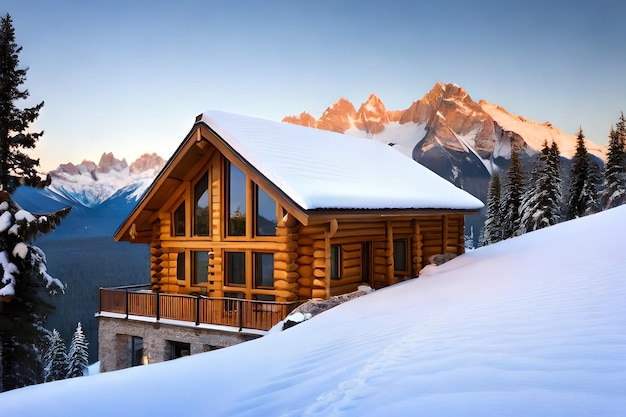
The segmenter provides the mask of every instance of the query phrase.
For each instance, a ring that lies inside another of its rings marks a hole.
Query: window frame
[[[172,237],[185,237],[187,234],[187,224],[186,217],[187,219],[186,206],[186,201],[184,198],[176,207],[176,208],[172,213]],[[182,213],[182,233],[179,233],[180,219],[179,217]]]
[[[254,231],[255,237],[276,237],[276,230],[278,226],[278,204],[274,198],[257,184],[253,182],[253,188],[254,225]],[[261,206],[259,196],[260,193],[262,193],[274,203],[273,211],[274,219],[266,219],[274,222],[273,233],[261,233],[259,227],[259,218],[263,216],[260,215],[260,210]]]
[[[330,268],[329,275],[331,280],[341,280],[342,276],[342,252],[341,245],[335,244],[330,244]]]
[[[224,206],[223,216],[224,220],[224,233],[226,238],[245,239],[248,237],[249,222],[248,209],[249,194],[248,185],[248,176],[244,171],[224,157],[223,181],[224,187]],[[231,217],[232,195],[232,190],[231,186],[232,182],[232,170],[233,168],[237,169],[243,176],[243,195],[244,199],[243,204],[239,206],[240,211],[243,215],[243,234],[233,233],[232,219]]]
[[[191,201],[193,202],[192,207],[192,237],[207,237],[211,235],[211,204],[210,183],[211,185],[210,169],[208,168],[200,172],[204,172],[195,179],[191,185]],[[205,193],[207,198],[206,228],[206,233],[199,233],[199,223],[198,202]],[[200,196],[197,195],[197,187],[206,177],[206,188]]]
[[[409,238],[393,238],[393,254],[394,270],[394,274],[410,274],[410,252],[409,254],[410,243]],[[400,252],[396,250],[399,243],[402,243],[404,247],[403,253],[404,263],[404,268],[400,269],[398,266],[398,256]]]

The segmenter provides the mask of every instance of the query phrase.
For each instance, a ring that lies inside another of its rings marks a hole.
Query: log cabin
[[[100,290],[99,335],[101,371],[106,371],[220,348],[261,336],[302,301],[347,293],[364,284],[377,289],[417,276],[431,255],[464,253],[464,216],[478,213],[483,203],[384,143],[321,130],[211,110],[198,116],[191,130],[114,236],[115,240],[150,245],[150,278],[146,286]]]

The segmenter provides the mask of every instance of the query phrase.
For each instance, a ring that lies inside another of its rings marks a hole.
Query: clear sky
[[[23,47],[19,65],[29,68],[26,85],[32,100],[18,104],[22,107],[45,101],[36,127],[45,131],[36,150],[44,172],[66,162],[98,161],[104,151],[131,162],[145,152],[155,152],[168,159],[192,126],[195,116],[211,108],[280,121],[285,116],[307,111],[316,118],[341,96],[347,98],[358,108],[372,92],[380,97],[388,109],[404,109],[428,92],[437,81],[457,83],[476,101],[484,99],[537,122],[550,121],[557,127],[575,135],[580,125],[588,138],[605,144],[610,129],[626,106],[626,3],[620,0],[568,1],[422,1],[318,0],[314,1],[106,0],[98,1],[0,0],[0,13],[12,15],[17,43]]]

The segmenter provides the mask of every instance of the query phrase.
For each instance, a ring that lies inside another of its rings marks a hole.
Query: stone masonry
[[[195,354],[230,346],[260,337],[256,334],[248,334],[240,332],[189,326],[183,326],[154,322],[148,322],[99,316],[99,351],[100,371],[104,372],[127,368],[131,366],[132,342],[132,336],[143,338],[143,363],[155,363],[165,361],[174,358],[172,348],[173,342],[185,343],[189,344],[190,350],[189,354]]]

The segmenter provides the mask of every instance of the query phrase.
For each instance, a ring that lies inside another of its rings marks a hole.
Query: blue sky
[[[477,101],[482,98],[532,120],[549,122],[574,135],[580,126],[588,138],[604,144],[611,127],[626,108],[626,24],[626,4],[619,1],[522,2],[494,1],[326,1],[178,1],[142,0],[128,1],[0,0],[0,13],[12,15],[18,45],[22,45],[21,67],[29,67],[26,85],[33,99],[21,106],[46,101],[36,126],[45,131],[36,151],[44,171],[54,168],[60,163],[98,160],[103,152],[110,152],[131,162],[144,152],[155,152],[168,159],[194,123],[195,116],[210,108],[276,120],[305,110],[317,117],[340,96],[352,101],[356,108],[373,92],[381,98],[388,109],[404,109],[428,92],[437,81],[458,83]]]

